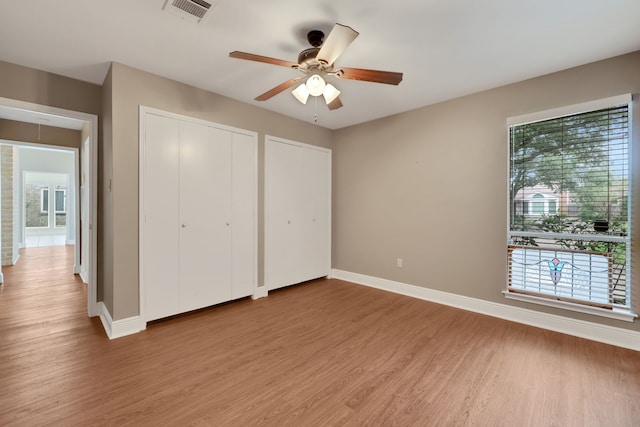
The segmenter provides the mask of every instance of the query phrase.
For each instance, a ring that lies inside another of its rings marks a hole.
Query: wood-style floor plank
[[[72,274],[73,248],[27,248],[16,266],[3,268],[5,283],[0,286],[0,426],[62,425],[67,426],[139,425],[162,426],[364,426],[640,426],[640,353],[484,316],[336,280],[320,280],[273,292],[268,297],[254,301],[246,299],[150,324],[145,332],[111,341],[106,338],[99,320],[86,317],[86,287]]]

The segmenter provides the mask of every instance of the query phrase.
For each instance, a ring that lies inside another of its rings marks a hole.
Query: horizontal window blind
[[[605,306],[629,307],[629,292],[626,281],[629,264],[629,145],[628,104],[593,111],[513,126],[509,128],[510,143],[509,210],[509,289]],[[558,269],[558,265],[566,269],[563,273]]]

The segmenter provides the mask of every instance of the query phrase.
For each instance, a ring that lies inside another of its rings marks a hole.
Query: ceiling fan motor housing
[[[320,49],[319,47],[314,47],[303,50],[298,56],[298,64],[301,64],[300,65],[314,61]]]

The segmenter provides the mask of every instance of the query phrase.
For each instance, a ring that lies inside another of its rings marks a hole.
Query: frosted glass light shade
[[[305,83],[302,84],[300,84],[297,88],[292,91],[292,93],[295,97],[299,101],[305,105],[307,101],[309,96],[309,92]]]
[[[306,83],[307,89],[310,95],[317,96],[322,95],[325,89],[326,85],[325,81],[320,75],[314,74],[307,79]]]
[[[341,93],[337,88],[330,84],[326,84],[323,94],[326,104],[329,104],[337,98],[340,94]]]

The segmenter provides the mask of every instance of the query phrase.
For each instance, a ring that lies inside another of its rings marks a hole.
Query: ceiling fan
[[[291,92],[301,103],[305,104],[309,96],[323,96],[329,109],[333,110],[342,107],[342,103],[339,97],[340,91],[331,84],[325,81],[326,76],[333,76],[341,79],[356,80],[396,85],[400,83],[403,77],[403,73],[355,68],[335,67],[334,62],[360,33],[347,26],[336,23],[325,41],[323,31],[313,30],[308,33],[307,38],[312,47],[304,50],[298,56],[298,63],[239,51],[234,51],[229,54],[229,57],[260,62],[297,69],[305,75],[291,79],[254,98],[258,101],[265,101],[300,82],[306,78],[307,79]]]

